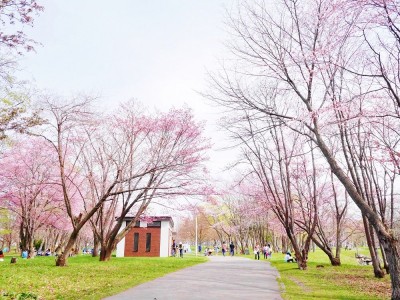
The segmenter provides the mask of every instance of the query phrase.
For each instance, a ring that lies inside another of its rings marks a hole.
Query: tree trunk
[[[112,253],[113,249],[113,247],[109,247],[108,245],[102,245],[101,248],[100,257],[100,261],[109,261],[111,258]]]
[[[109,261],[111,258],[112,251],[113,251],[118,243],[122,238],[123,237],[117,237],[120,228],[123,222],[119,222],[121,223],[116,224],[110,233],[107,240],[105,241],[101,241],[101,246],[100,261]]]
[[[331,259],[331,261],[332,265],[339,266],[341,265],[340,258],[341,250],[341,246],[342,245],[338,244],[336,246],[336,252],[335,257],[334,259],[340,263],[338,264],[333,264]]]
[[[308,246],[304,247],[305,248],[301,251],[298,242],[297,244],[296,236],[290,229],[286,229],[289,241],[291,242],[294,252],[297,263],[298,266],[300,270],[307,270]]]
[[[383,262],[384,266],[384,270],[385,269],[387,274],[391,274],[389,272],[389,266],[387,260],[386,253],[383,248],[380,242],[380,246]]]
[[[26,250],[28,249],[27,244],[26,235],[24,230],[24,226],[22,222],[21,221],[20,228],[20,235],[19,233],[20,239],[20,246],[21,252]]]
[[[75,244],[78,236],[78,231],[74,230],[71,235],[66,246],[65,246],[64,250],[58,257],[56,262],[56,266],[61,266],[59,267],[67,266],[67,260],[71,251]]]
[[[29,240],[28,256],[28,260],[30,258],[34,258],[35,254],[34,242],[32,237],[30,237]]]
[[[96,234],[94,232],[94,241],[93,241],[94,243],[92,257],[97,257],[99,255],[98,251],[99,245],[99,243],[100,245],[99,240]]]
[[[328,256],[330,260],[332,266],[341,266],[341,262],[340,258],[334,257],[330,257]]]
[[[52,250],[50,251],[57,253],[57,249],[59,246],[58,242],[60,234],[61,233],[57,233],[53,239],[52,242],[47,245],[47,248],[50,249]]]
[[[392,293],[391,300],[400,300],[400,281],[399,276],[392,276],[392,274],[400,274],[400,256],[399,241],[395,238],[390,239],[392,240],[381,238],[380,240],[381,244],[385,251],[389,267],[391,282],[392,289]]]
[[[11,233],[10,235],[10,239],[8,241],[8,245],[7,245],[9,253],[10,251],[11,253],[12,240]]]
[[[307,270],[307,260],[302,257],[297,257],[297,256],[296,254],[297,264],[300,270]]]
[[[286,238],[283,234],[281,239],[282,243],[282,247],[281,252],[284,253],[288,251],[289,251]]]
[[[274,246],[275,251],[279,252],[280,249],[279,244],[279,237],[277,237],[279,236],[275,237],[274,242],[273,248]]]
[[[323,244],[318,240],[316,238],[312,237],[313,242],[327,255],[330,261],[332,266],[340,266],[341,264],[340,256],[335,255],[337,256],[335,257],[334,255],[331,248]]]
[[[372,262],[374,275],[378,278],[383,278],[385,274],[380,266],[378,258],[377,258],[375,250],[372,236],[373,234],[373,230],[371,230],[368,220],[363,215],[363,221],[365,232],[367,243],[369,250]]]

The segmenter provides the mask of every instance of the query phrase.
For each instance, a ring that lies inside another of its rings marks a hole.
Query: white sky
[[[21,60],[22,77],[31,81],[39,88],[61,95],[69,95],[79,92],[99,96],[103,105],[109,108],[115,107],[121,101],[134,98],[149,106],[165,110],[173,106],[179,107],[186,104],[193,109],[197,120],[207,120],[206,134],[211,137],[214,145],[209,166],[216,176],[226,163],[230,163],[234,158],[231,152],[214,151],[226,145],[222,133],[215,133],[218,116],[214,107],[210,107],[196,91],[204,91],[206,87],[207,70],[216,70],[220,59],[226,55],[227,51],[223,44],[228,38],[225,31],[226,8],[230,9],[233,1],[225,0],[162,0],[150,1],[128,0],[106,1],[102,0],[68,1],[40,0],[46,10],[36,18],[34,27],[25,31],[31,37],[43,45],[36,47],[37,52],[25,55]]]

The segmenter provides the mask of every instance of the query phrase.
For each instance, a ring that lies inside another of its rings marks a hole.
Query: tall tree
[[[46,98],[43,101],[44,111],[48,120],[46,125],[35,133],[35,134],[44,138],[51,146],[55,152],[57,157],[57,167],[59,174],[59,181],[62,191],[64,206],[70,222],[72,229],[67,242],[62,253],[57,257],[56,266],[66,266],[68,257],[78,238],[79,233],[83,227],[115,190],[118,183],[125,179],[120,177],[122,176],[117,164],[112,165],[112,178],[108,177],[104,182],[105,188],[103,193],[92,207],[86,211],[83,210],[86,196],[89,192],[90,180],[90,176],[85,176],[82,172],[85,150],[93,146],[92,136],[96,131],[97,125],[100,124],[91,110],[92,99],[85,97],[81,97],[62,103],[58,99]],[[93,163],[102,163],[97,161]]]
[[[119,183],[115,192],[111,193],[108,201],[102,205],[92,222],[101,245],[101,261],[109,260],[112,252],[118,243],[126,234],[144,212],[153,200],[164,201],[177,196],[202,194],[205,190],[206,184],[203,173],[203,163],[206,158],[204,154],[208,147],[208,142],[202,135],[202,125],[196,122],[188,109],[172,110],[167,113],[161,113],[151,116],[137,110],[134,103],[124,104],[117,114],[110,117],[112,121],[103,135],[103,139],[107,146],[98,147],[95,154],[102,162],[102,174],[106,174],[109,170],[107,159],[118,163],[122,178],[130,178]],[[102,180],[91,180],[91,195],[96,203],[103,187]],[[127,226],[120,230],[125,218],[129,214],[136,216]]]
[[[370,124],[379,118],[391,118],[395,111],[390,97],[375,84],[370,84],[353,72],[347,72],[354,63],[359,64],[359,69],[366,68],[368,61],[357,56],[359,41],[359,10],[349,7],[349,1],[307,1],[283,0],[274,8],[267,7],[262,1],[252,4],[243,4],[237,17],[231,17],[231,26],[237,38],[232,45],[232,49],[238,59],[239,64],[231,73],[228,69],[218,77],[213,77],[214,92],[210,98],[226,107],[236,110],[246,110],[251,118],[268,119],[273,118],[275,126],[285,126],[308,137],[318,148],[332,171],[345,188],[348,194],[374,229],[387,257],[391,278],[393,299],[400,299],[400,244],[395,232],[388,226],[359,189],[346,164],[342,164],[349,150],[338,143],[337,137],[339,133],[335,126],[349,126],[337,120],[331,122],[336,112],[347,111],[351,112],[351,104],[366,100],[361,107],[379,113],[365,118],[356,111],[348,115],[352,119],[362,119]],[[381,114],[383,106],[386,110],[386,114]],[[277,96],[271,96],[271,88]],[[387,73],[393,69],[386,68]],[[370,1],[380,3],[386,1]],[[378,139],[375,143],[382,144]],[[341,76],[344,71],[346,76]]]

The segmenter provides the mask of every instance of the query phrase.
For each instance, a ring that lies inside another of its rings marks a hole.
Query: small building
[[[174,224],[172,218],[169,216],[156,216],[154,217],[147,217],[146,220],[151,220],[150,222],[143,220],[136,222],[136,224],[117,245],[116,257],[167,257],[170,255],[170,251],[172,244],[172,235]],[[133,217],[125,217],[121,230],[126,227],[126,225],[130,223]]]

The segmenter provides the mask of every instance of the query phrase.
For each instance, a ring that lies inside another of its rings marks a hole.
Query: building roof
[[[169,221],[171,225],[172,229],[174,227],[174,223],[172,217],[170,216],[145,216],[147,217],[142,217],[138,220],[141,221],[146,221],[150,223],[150,222],[165,221]],[[130,221],[136,217],[132,216],[126,216],[124,219],[124,221]]]

